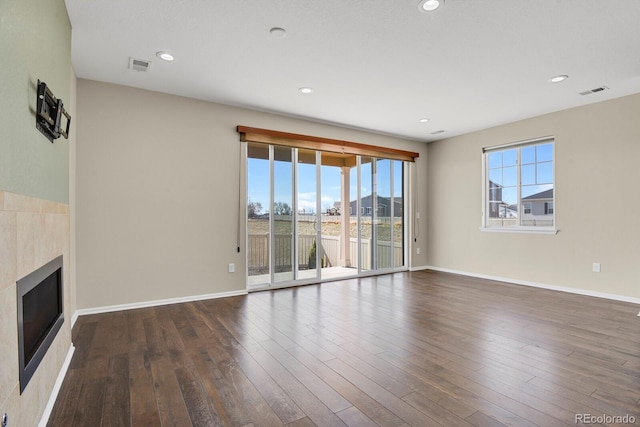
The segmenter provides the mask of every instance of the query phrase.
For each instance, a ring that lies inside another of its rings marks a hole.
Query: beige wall
[[[640,166],[640,95],[634,95],[525,120],[429,144],[427,184],[428,199],[428,264],[435,267],[520,280],[640,299],[640,263],[638,259],[640,252]],[[482,148],[548,135],[555,135],[556,171],[555,203],[558,235],[543,235],[485,232],[480,231],[482,208]],[[592,273],[592,262],[602,263],[602,273]]]
[[[240,255],[236,251],[236,225],[238,221],[238,190],[244,191],[244,171],[240,174],[240,142],[235,129],[237,124],[394,147],[421,152],[419,169],[422,181],[426,176],[426,148],[424,144],[374,134],[127,87],[79,79],[77,87],[78,118],[77,173],[77,304],[80,309],[245,290],[244,220],[240,221],[243,228]],[[228,263],[236,263],[236,273],[228,273]],[[426,255],[414,261],[414,265],[425,265]]]

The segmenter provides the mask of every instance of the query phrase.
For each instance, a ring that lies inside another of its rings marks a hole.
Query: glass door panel
[[[322,208],[321,215],[320,257],[321,273],[321,279],[327,279],[357,275],[357,258],[351,258],[358,251],[352,250],[352,246],[357,243],[357,239],[351,240],[350,235],[351,230],[350,217],[351,206],[357,204],[357,197],[352,198],[351,185],[352,171],[356,165],[356,156],[337,153],[321,152],[321,191],[320,200]]]
[[[320,265],[323,270],[321,274],[323,278],[329,274],[330,269],[341,266],[342,253],[341,248],[341,191],[341,168],[336,164],[336,157],[324,152],[321,155],[321,206],[322,210],[321,219],[321,243],[319,247],[320,251]]]
[[[298,257],[297,264],[297,279],[313,279],[319,277],[319,266],[318,224],[319,216],[317,198],[317,175],[318,171],[316,163],[317,151],[298,148],[297,175],[297,226],[296,230],[297,240],[297,253]]]
[[[359,176],[360,210],[358,213],[360,217],[360,226],[359,235],[360,242],[359,246],[360,250],[360,271],[368,271],[375,268],[374,263],[375,258],[373,257],[374,249],[373,240],[374,234],[373,219],[374,197],[373,199],[374,187],[373,158],[362,156],[360,159],[360,178]]]
[[[273,146],[272,201],[270,213],[272,234],[272,243],[273,253],[272,260],[273,282],[282,282],[291,281],[295,278],[293,271],[295,250],[294,237],[294,217],[293,212],[294,206],[293,202],[294,198],[293,153],[293,148]]]
[[[392,255],[393,255],[392,232],[391,221],[392,217],[391,176],[391,161],[387,159],[375,159],[375,170],[376,190],[374,218],[373,225],[375,229],[374,235],[375,239],[376,265],[377,269],[388,269],[393,266]]]
[[[350,240],[349,251],[351,267],[358,268],[358,264],[360,248],[358,237],[359,224],[358,221],[359,216],[358,214],[359,210],[358,195],[358,169],[355,164],[355,157],[354,159],[354,164],[350,171],[350,184],[349,192],[350,196],[349,198],[350,202],[349,207],[349,238]],[[344,220],[347,220],[346,215]]]
[[[270,196],[270,175],[269,146],[262,144],[248,143],[247,148],[247,263],[248,287],[252,288],[264,286],[270,284],[270,243],[269,239],[270,233],[269,216]]]
[[[392,226],[393,237],[392,239],[394,248],[393,257],[393,267],[397,268],[404,266],[404,240],[405,236],[404,231],[404,199],[403,195],[404,181],[404,163],[395,159],[392,163],[392,190],[393,204]]]

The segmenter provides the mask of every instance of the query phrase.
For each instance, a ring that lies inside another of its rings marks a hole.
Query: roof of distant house
[[[549,199],[553,199],[554,194],[554,190],[553,188],[524,198],[521,200],[534,200]]]

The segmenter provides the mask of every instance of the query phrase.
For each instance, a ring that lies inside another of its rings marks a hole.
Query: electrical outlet
[[[228,266],[228,272],[230,273],[234,273],[235,271],[235,265],[234,263],[230,263]]]
[[[416,248],[416,254],[418,254],[419,256],[420,252],[420,248],[418,248],[420,247]]]
[[[597,273],[601,272],[601,264],[599,263],[593,263],[592,267],[592,271]]]

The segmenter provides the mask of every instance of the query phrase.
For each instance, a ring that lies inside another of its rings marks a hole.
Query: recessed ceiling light
[[[272,36],[276,38],[284,38],[287,34],[286,30],[280,27],[272,27],[269,32]]]
[[[427,118],[422,118],[418,121],[421,123],[425,123],[429,121],[431,119]]]
[[[155,54],[164,61],[172,61],[175,59],[173,55],[171,53],[164,51],[160,51]]]
[[[314,89],[310,87],[303,87],[299,88],[299,91],[304,94],[310,94],[314,92]]]
[[[419,4],[419,7],[420,11],[425,12],[429,12],[433,11],[437,9],[442,5],[443,5],[445,0],[421,0]]]
[[[554,83],[558,83],[563,81],[567,79],[569,77],[566,75],[560,75],[553,77],[548,81]]]

